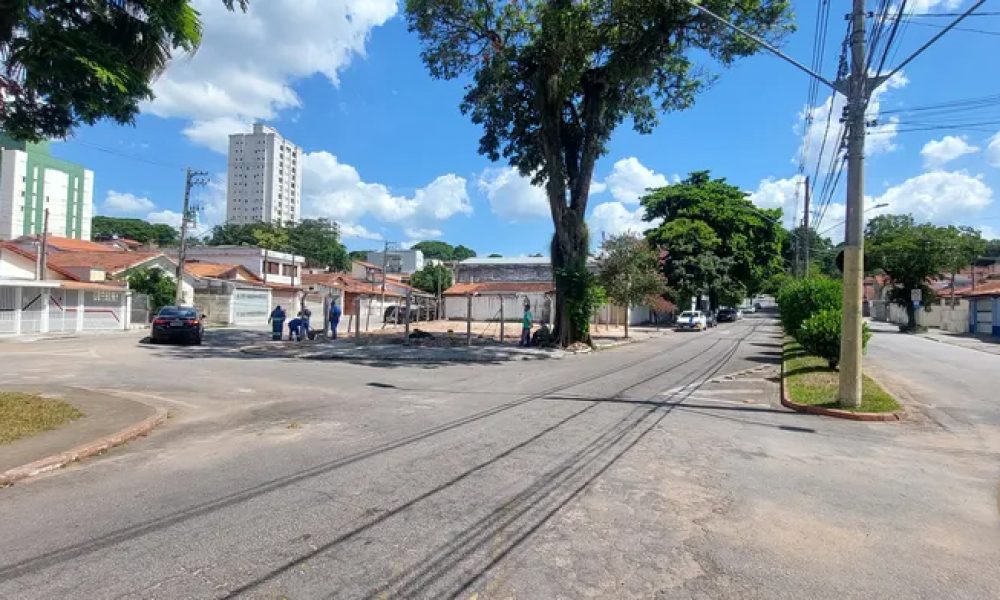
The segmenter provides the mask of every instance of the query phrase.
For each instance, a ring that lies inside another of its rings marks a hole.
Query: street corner
[[[27,390],[45,398],[60,400],[71,405],[81,413],[80,417],[56,428],[44,431],[13,441],[5,447],[0,463],[0,487],[5,487],[34,476],[61,468],[67,465],[99,454],[148,434],[167,420],[168,412],[164,409],[137,401],[83,388],[51,388],[43,392]]]

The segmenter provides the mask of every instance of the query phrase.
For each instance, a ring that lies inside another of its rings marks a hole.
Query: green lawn
[[[785,385],[790,399],[797,403],[830,408],[841,408],[837,401],[839,381],[839,371],[829,368],[826,360],[805,354],[799,344],[792,340],[786,340],[784,345]],[[865,375],[863,383],[863,399],[860,407],[843,409],[858,412],[894,412],[901,408],[897,401],[877,383]]]
[[[0,444],[5,444],[26,436],[42,431],[53,429],[66,422],[84,416],[81,412],[71,405],[61,401],[43,398],[35,395],[15,392],[0,392]]]

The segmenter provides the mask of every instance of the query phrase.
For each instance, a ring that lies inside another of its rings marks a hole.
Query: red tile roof
[[[8,242],[0,243],[0,248],[17,254],[32,261],[38,261],[37,256],[35,252],[23,249],[15,244]],[[46,268],[51,270],[71,280],[79,280],[79,277],[68,271],[53,264],[52,257],[48,256]]]
[[[185,264],[185,271],[196,277],[223,279],[235,279],[237,274],[241,275],[245,280],[252,282],[258,282],[263,281],[243,266],[236,264],[229,264],[194,261],[187,261]]]
[[[443,293],[447,296],[462,296],[470,294],[498,294],[505,293],[509,294],[526,293],[549,293],[555,291],[555,284],[551,282],[532,281],[528,282],[518,281],[496,281],[492,282],[468,283],[455,284]]]
[[[47,239],[48,248],[58,251],[68,252],[73,251],[96,252],[123,252],[123,250],[101,243],[49,235]],[[34,242],[39,241],[40,236],[36,235],[24,236],[16,239],[14,243]]]
[[[321,285],[339,289],[345,292],[368,295],[381,294],[381,284],[362,281],[357,279],[346,273],[318,273],[302,275],[302,282],[306,285]],[[392,288],[396,287],[406,287],[396,283],[389,283],[386,288],[385,295],[392,297],[402,297],[406,294]]]
[[[955,295],[965,297],[985,295],[1000,295],[1000,279],[992,279],[978,282],[974,289],[971,286],[963,289],[956,290]]]
[[[107,274],[114,274],[165,255],[158,252],[134,252],[104,251],[102,252],[63,252],[52,254],[50,260],[52,264],[62,268],[80,268],[87,267],[104,270]]]

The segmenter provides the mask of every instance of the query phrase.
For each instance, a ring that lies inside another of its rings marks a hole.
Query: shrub
[[[827,360],[831,368],[836,368],[839,361],[841,337],[842,309],[825,309],[813,315],[802,323],[795,337],[806,353],[822,358]],[[871,334],[866,323],[862,331],[862,347],[866,346]]]
[[[795,336],[804,321],[817,313],[827,309],[840,309],[842,302],[842,287],[841,282],[827,278],[816,277],[789,281],[780,289],[777,297],[782,325],[788,334]]]

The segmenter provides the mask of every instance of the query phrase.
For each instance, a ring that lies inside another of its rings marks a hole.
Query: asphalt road
[[[789,413],[775,406],[774,386],[755,372],[730,381],[722,375],[776,363],[779,331],[772,321],[758,316],[702,334],[667,334],[640,344],[585,356],[489,365],[371,366],[249,357],[232,352],[230,343],[257,333],[214,332],[204,348],[146,347],[127,336],[0,346],[6,381],[20,385],[74,385],[125,395],[170,408],[175,415],[162,430],[99,458],[0,491],[0,597],[9,598],[474,598],[868,598],[872,597],[991,598],[1000,587],[1000,456],[989,441],[1000,425],[987,397],[955,398],[946,423],[922,403],[913,405],[913,418],[898,424],[854,423]],[[876,335],[871,363],[893,363],[892,343]],[[1000,357],[991,356],[982,377],[997,377]],[[905,374],[885,377],[919,395]]]

